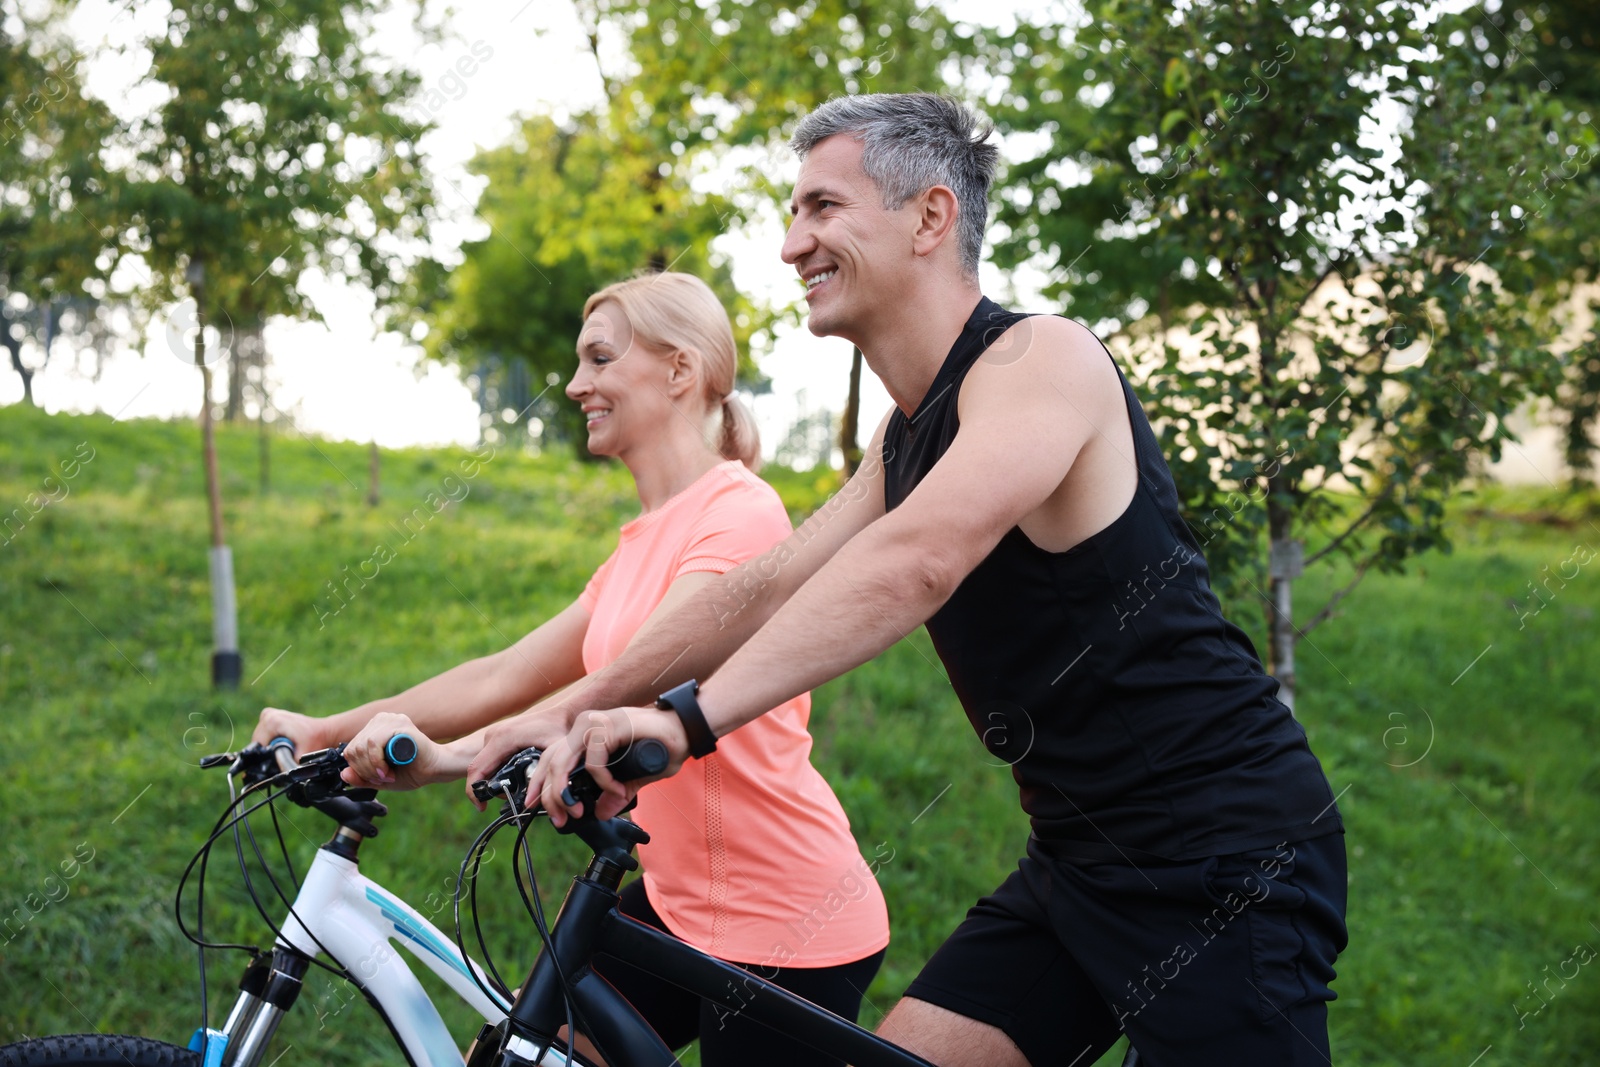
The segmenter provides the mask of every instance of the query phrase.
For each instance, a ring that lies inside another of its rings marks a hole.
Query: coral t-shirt
[[[715,754],[685,763],[679,774],[641,789],[633,817],[653,838],[639,849],[646,894],[673,934],[719,959],[762,966],[825,967],[851,962],[883,949],[889,939],[887,911],[880,889],[851,834],[848,819],[830,787],[810,763],[809,694],[801,695],[721,738]],[[582,650],[585,671],[592,673],[615,661],[679,576],[697,572],[724,572],[772,547],[792,530],[777,493],[736,460],[718,465],[668,502],[622,526],[618,548],[594,575],[578,601],[591,615]]]

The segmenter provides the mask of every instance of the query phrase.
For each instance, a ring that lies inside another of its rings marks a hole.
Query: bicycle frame
[[[513,1002],[495,991],[484,971],[415,909],[358,871],[358,852],[376,814],[354,798],[324,795],[308,803],[341,823],[333,838],[319,848],[278,935],[270,960],[259,956],[246,970],[237,999],[222,1030],[196,1031],[189,1048],[202,1052],[201,1067],[258,1067],[281,1019],[295,1002],[312,959],[324,952],[343,968],[380,1013],[412,1067],[463,1067],[465,1061],[434,1005],[394,944],[401,943],[486,1020],[472,1067],[571,1067],[557,1036],[570,1017],[616,1065],[666,1067],[678,1061],[638,1012],[591,966],[597,952],[613,956],[721,1006],[858,1067],[931,1067],[926,1061],[740,967],[713,958],[675,938],[620,914],[618,890],[625,871],[638,869],[633,847],[648,840],[647,832],[627,820],[575,819],[566,827],[595,852],[586,872],[573,880],[550,935]],[[286,774],[291,770],[292,754],[274,756]]]
[[[510,1010],[501,1065],[539,1063],[565,1019],[565,1001],[558,972],[575,976],[571,994],[579,1026],[612,1061],[632,1067],[668,1067],[678,1061],[626,1000],[588,966],[596,953],[619,958],[651,974],[857,1067],[932,1067],[924,1060],[874,1034],[743,969],[707,955],[678,939],[618,913],[616,885],[622,870],[599,856],[584,876],[575,879],[551,933],[554,952],[542,951]],[[593,848],[593,838],[578,831]]]
[[[488,998],[473,977],[493,989],[480,966],[461,955],[454,942],[408,904],[361,873],[354,857],[357,839],[337,854],[332,843],[319,849],[297,895],[277,943],[270,975],[246,976],[239,997],[221,1033],[216,1053],[207,1048],[206,1067],[214,1060],[229,1067],[256,1067],[284,1012],[291,1006],[310,958],[323,951],[350,972],[387,1023],[412,1067],[460,1067],[465,1061],[442,1017],[394,944],[401,943],[492,1025],[504,1019],[510,1005],[501,997]]]

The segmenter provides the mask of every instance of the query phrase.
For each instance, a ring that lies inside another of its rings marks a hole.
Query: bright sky
[[[513,115],[541,108],[578,108],[599,100],[601,82],[571,4],[562,0],[477,0],[458,6],[449,24],[454,33],[442,45],[420,47],[404,16],[388,20],[376,44],[386,53],[406,58],[442,102],[434,114],[439,127],[421,145],[438,181],[438,199],[455,222],[446,232],[456,240],[477,235],[471,216],[479,185],[463,168],[478,146],[498,145],[510,135]],[[378,333],[366,292],[317,277],[301,281],[327,323],[273,323],[266,330],[275,405],[307,432],[392,446],[477,441],[479,417],[474,399],[453,369],[421,366],[418,350],[397,335]],[[34,381],[35,397],[49,411],[101,410],[122,417],[195,415],[199,408],[200,380],[181,329],[157,322],[141,354],[127,349],[111,356],[94,379],[92,354],[79,364],[63,346]],[[774,389],[754,404],[768,453],[799,414],[822,407],[839,412],[846,394],[850,349],[842,340],[813,338],[804,328],[785,330],[761,364]],[[802,289],[792,270],[779,261],[783,221],[775,214],[752,232],[720,238],[718,247],[733,257],[735,281],[747,294],[776,306],[800,299]],[[72,29],[86,51],[129,44],[163,24],[166,4],[131,5],[85,0],[74,15]],[[127,55],[101,54],[89,68],[89,89],[125,115],[138,114],[154,104],[149,94],[133,91],[147,57],[131,50]],[[870,372],[863,380],[862,426],[873,427],[891,402]],[[962,2],[952,5],[954,14],[987,22],[1022,5]],[[474,51],[492,51],[469,79],[454,75],[455,62]],[[0,404],[21,398],[21,380],[0,367]],[[997,276],[985,274],[986,290],[999,293]],[[791,181],[799,165],[791,159],[786,176]]]

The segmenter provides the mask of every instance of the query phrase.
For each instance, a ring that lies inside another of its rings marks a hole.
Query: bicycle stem
[[[615,908],[623,875],[639,866],[632,852],[636,844],[649,842],[649,834],[634,823],[618,818],[601,821],[588,817],[570,820],[563,830],[577,835],[595,854],[583,876],[574,880],[553,925],[551,949],[540,954],[524,986],[512,1005],[508,1020],[508,1052],[526,1060],[531,1058],[520,1051],[534,1045],[539,1035],[556,1034],[565,1023],[567,992],[563,987],[562,976],[572,984],[589,969],[607,914]]]

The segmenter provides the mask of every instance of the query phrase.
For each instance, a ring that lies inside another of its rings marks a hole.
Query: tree
[[[230,323],[236,309],[247,331],[275,316],[316,317],[297,284],[307,269],[363,283],[385,307],[403,290],[408,250],[422,242],[432,198],[414,146],[431,125],[410,109],[421,83],[413,71],[378,60],[364,47],[380,5],[372,0],[173,0],[165,26],[143,43],[152,56],[144,84],[164,90],[166,101],[132,131],[137,152],[123,206],[154,279],[147,298],[164,304],[186,289],[195,304],[195,357],[202,379],[201,427],[210,505],[215,642],[213,682],[236,686],[241,666],[233,641],[231,556],[225,544],[211,433],[212,385],[203,331],[207,323]]]
[[[1474,61],[1450,40],[1456,21],[1435,19],[1427,4],[1282,2],[1196,3],[1181,16],[1154,0],[1089,3],[1082,26],[1027,25],[997,44],[994,68],[1010,80],[997,116],[1006,129],[1039,137],[1044,150],[1013,167],[1000,190],[998,261],[1043,265],[1065,309],[1115,337],[1163,439],[1189,522],[1224,586],[1259,599],[1269,624],[1269,664],[1293,704],[1295,643],[1333,615],[1337,605],[1370,570],[1396,571],[1412,553],[1447,546],[1443,506],[1478,456],[1496,457],[1510,435],[1505,420],[1524,399],[1553,389],[1555,367],[1543,350],[1550,301],[1539,286],[1550,275],[1547,228],[1517,196],[1522,174],[1592,135],[1547,98],[1513,84],[1474,85]],[[1295,612],[1291,589],[1303,567],[1343,559],[1350,564],[1346,584],[1312,612]]]
[[[116,130],[116,121],[103,104],[83,95],[79,58],[53,21],[32,22],[19,15],[0,15],[0,338],[22,383],[24,402],[34,403],[33,378],[49,359],[58,339],[102,348],[109,336],[102,301],[118,247],[104,207],[113,181],[101,158],[102,143]]]
[[[798,8],[772,0],[680,2],[661,0],[574,0],[607,97],[595,110],[566,118],[530,116],[512,146],[482,155],[478,163],[489,180],[480,212],[492,235],[465,249],[466,259],[447,288],[430,298],[426,278],[419,281],[430,329],[428,351],[472,371],[494,358],[530,360],[536,387],[551,374],[565,375],[583,297],[600,285],[641,269],[690,269],[705,275],[733,308],[738,339],[762,341],[776,316],[736,297],[724,265],[709,247],[714,237],[781,203],[789,192],[776,179],[790,125],[832,94],[943,87],[948,66],[972,50],[939,13],[908,0],[824,0]],[[560,404],[532,413],[570,434],[577,422]],[[797,305],[775,315],[797,318]],[[853,407],[843,425],[854,425]]]
[[[771,160],[779,153],[793,124],[831,96],[870,92],[965,91],[981,38],[973,28],[955,24],[934,7],[916,0],[820,0],[800,6],[769,0],[703,0],[691,9],[676,0],[612,1],[602,8],[630,29],[630,51],[640,71],[634,80],[659,118],[651,126],[668,140],[660,146],[675,152],[707,146],[762,149],[763,164],[745,169],[743,189],[730,192],[737,203],[742,192],[782,203],[789,193],[772,180]],[[858,440],[861,355],[853,350],[846,403],[839,421],[838,444],[848,477],[863,454]],[[591,8],[597,26],[602,6],[579,0],[580,11]]]
[[[165,89],[168,99],[130,133],[138,155],[123,206],[139,235],[141,253],[153,272],[152,299],[164,303],[189,291],[183,275],[192,260],[206,265],[201,317],[249,330],[275,316],[318,317],[297,284],[308,270],[367,286],[383,308],[400,298],[410,263],[419,255],[433,203],[431,185],[417,155],[416,142],[433,126],[415,104],[422,84],[415,72],[373,57],[364,46],[382,6],[372,0],[300,0],[260,5],[246,0],[178,0],[162,30],[144,43],[152,58],[144,84]]]
[[[1600,110],[1600,30],[1595,23],[1593,5],[1583,0],[1544,0],[1529,9],[1508,9],[1500,3],[1473,8],[1456,31],[1463,45],[1471,39],[1480,81],[1506,80],[1552,96],[1572,113],[1566,120],[1588,125]],[[1555,295],[1570,300],[1569,311],[1587,310],[1591,324],[1596,310],[1597,260],[1600,256],[1590,221],[1600,209],[1600,169],[1592,155],[1575,146],[1569,157],[1550,161],[1532,180],[1537,182],[1536,205],[1553,231],[1549,250],[1560,264],[1553,280]],[[1592,326],[1575,337],[1563,355],[1565,380],[1555,399],[1564,425],[1563,458],[1574,483],[1590,482],[1597,451],[1593,430],[1600,413],[1600,337]]]
[[[509,143],[480,153],[469,166],[487,181],[476,212],[490,233],[463,246],[463,262],[447,277],[434,280],[444,293],[423,305],[427,354],[484,376],[491,358],[532,370],[526,379],[537,401],[524,400],[512,386],[516,376],[500,379],[495,387],[514,399],[513,414],[541,420],[551,439],[581,441],[582,417],[552,386],[570,375],[586,297],[605,285],[649,267],[689,271],[707,278],[733,312],[737,332],[749,338],[753,308],[734,291],[726,266],[713,261],[708,244],[723,230],[732,210],[723,198],[692,193],[685,183],[663,180],[655,156],[631,151],[601,115],[588,111],[561,122],[549,116],[529,116]]]

